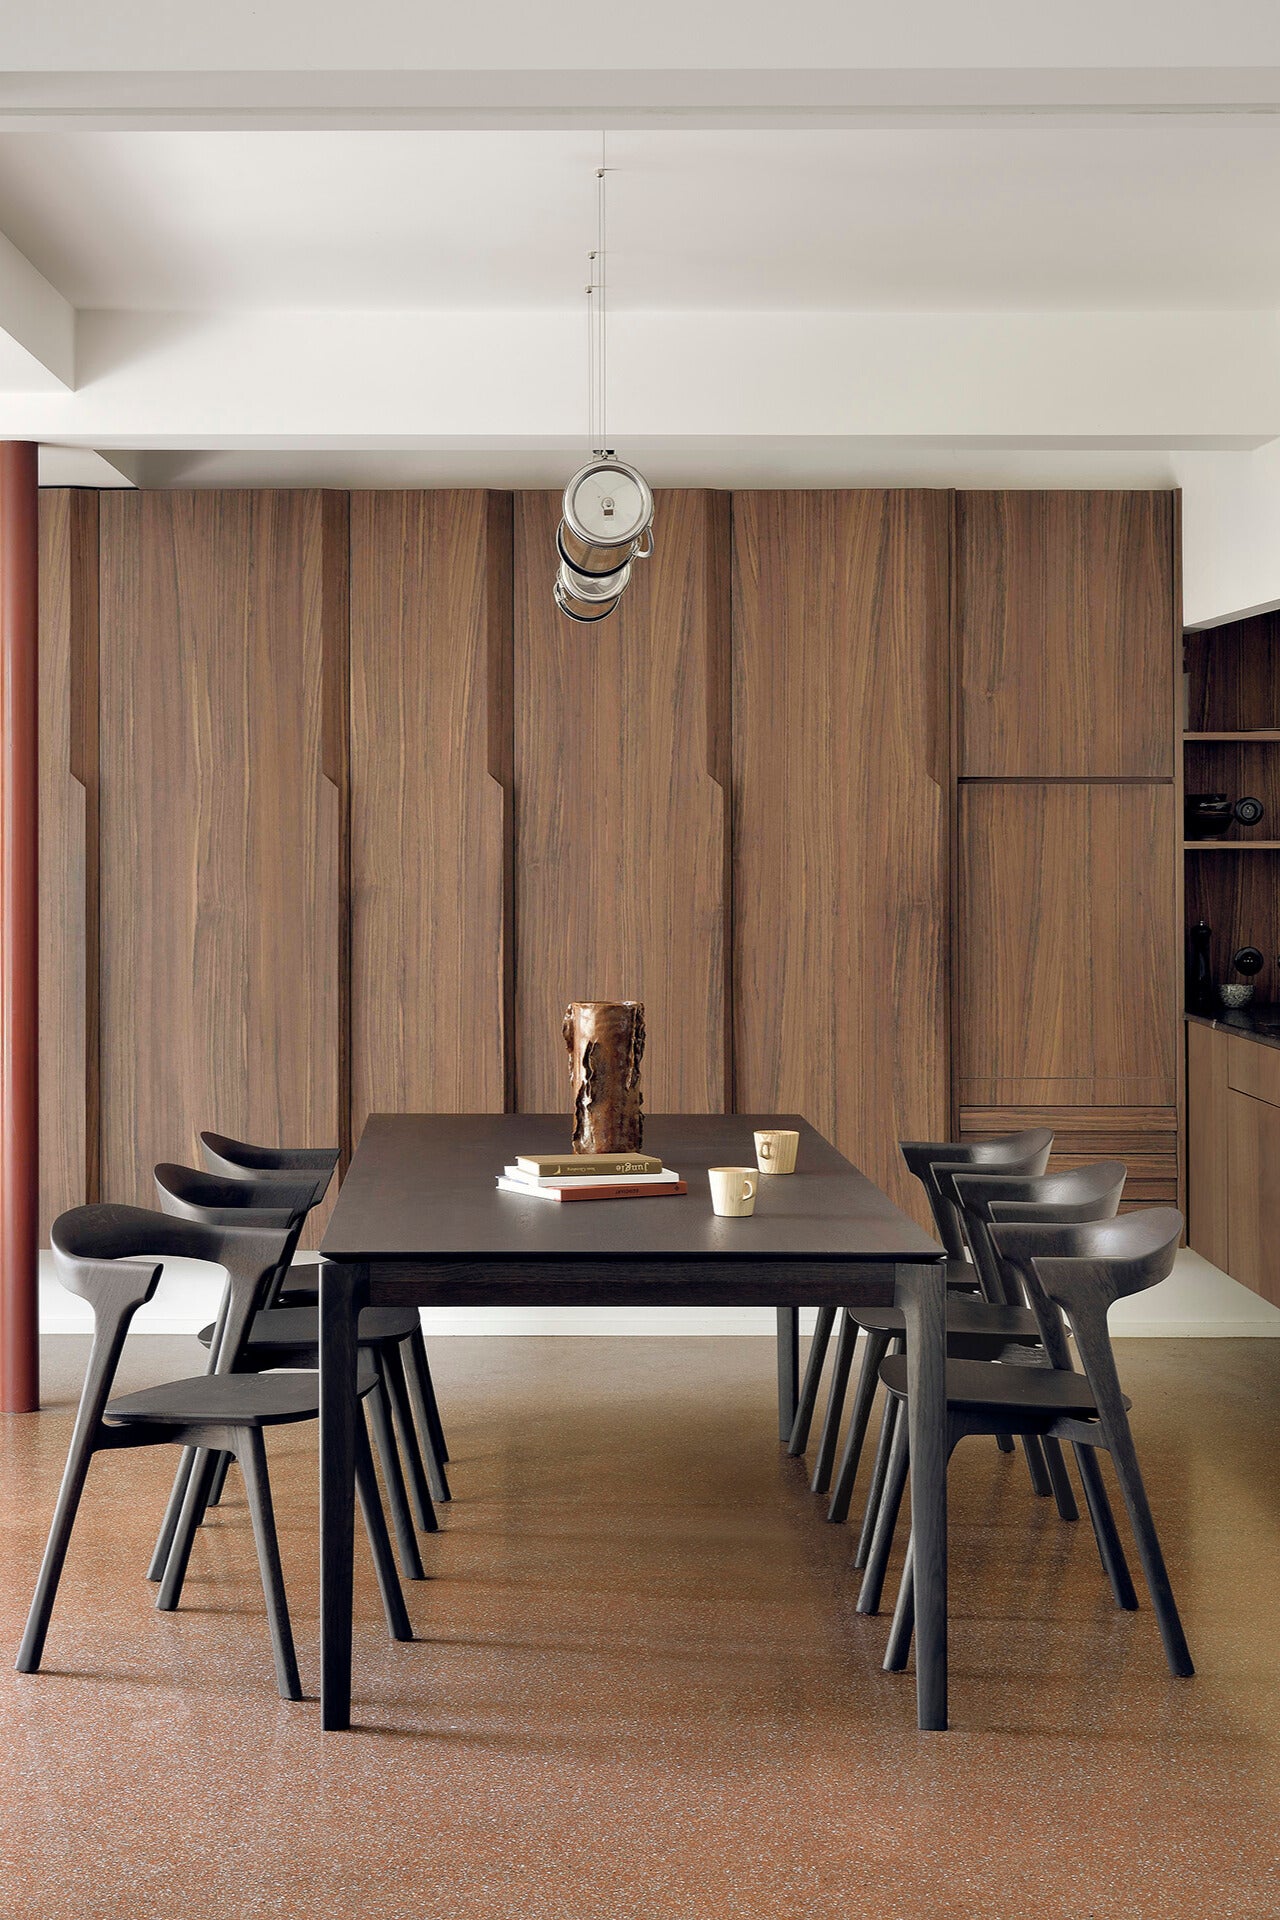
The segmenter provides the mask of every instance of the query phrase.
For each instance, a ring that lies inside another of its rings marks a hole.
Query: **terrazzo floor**
[[[1016,1920],[1273,1920],[1280,1911],[1280,1341],[1127,1341],[1118,1348],[1148,1482],[1199,1672],[1192,1682],[1168,1678],[1150,1610],[1122,1616],[1111,1607],[1087,1525],[1067,1527],[1029,1493],[1021,1460],[969,1441],[952,1472],[952,1732],[916,1733],[912,1679],[879,1671],[888,1620],[856,1616],[851,1530],[830,1527],[774,1435],[771,1342],[759,1339],[446,1339],[431,1349],[451,1447],[455,1501],[423,1551],[430,1579],[407,1590],[418,1641],[393,1647],[383,1630],[367,1556],[358,1561],[354,1732],[321,1736],[314,1697],[290,1707],[276,1697],[249,1528],[238,1481],[197,1547],[182,1610],[162,1618],[142,1574],[174,1464],[168,1449],[95,1461],[40,1675],[10,1672],[61,1470],[86,1343],[68,1336],[46,1342],[45,1413],[2,1421],[0,1609],[0,1920],[252,1920],[265,1915],[404,1920]],[[272,1477],[304,1685],[318,1682],[314,1427],[274,1436]],[[195,1343],[138,1337],[126,1357],[122,1386],[198,1370]]]

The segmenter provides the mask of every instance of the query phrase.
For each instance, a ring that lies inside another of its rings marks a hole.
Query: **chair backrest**
[[[87,1300],[94,1311],[95,1332],[77,1420],[100,1420],[133,1314],[155,1294],[166,1258],[189,1258],[212,1262],[226,1270],[228,1283],[223,1336],[211,1358],[211,1371],[233,1371],[253,1317],[276,1272],[289,1227],[260,1217],[236,1226],[207,1225],[132,1206],[105,1204],[73,1208],[56,1218],[50,1231],[58,1279],[68,1290]]]
[[[1115,1300],[1148,1289],[1170,1275],[1183,1229],[1183,1216],[1174,1208],[1155,1208],[1092,1222],[991,1222],[988,1231],[1001,1259],[1016,1271],[1041,1324],[1057,1324],[1056,1308],[1066,1315],[1096,1398],[1115,1408],[1119,1391],[1107,1327],[1107,1312]]]
[[[324,1187],[317,1192],[316,1202],[323,1198],[339,1159],[339,1150],[326,1148],[266,1147],[242,1141],[210,1131],[202,1131],[199,1137],[206,1168],[210,1173],[237,1176],[247,1172],[270,1174],[311,1173],[325,1176]]]
[[[281,1289],[308,1214],[328,1178],[302,1173],[289,1180],[280,1175],[245,1173],[233,1179],[169,1163],[158,1163],[153,1173],[160,1204],[166,1214],[211,1226],[260,1224],[286,1230],[278,1266],[260,1306],[273,1305]],[[223,1334],[220,1320],[215,1347]]]
[[[952,1143],[899,1142],[900,1150],[908,1169],[922,1184],[942,1242],[950,1258],[964,1258],[967,1244],[960,1209],[953,1196],[939,1185],[938,1169],[977,1169],[1034,1175],[1043,1174],[1053,1143],[1052,1131],[1041,1127],[996,1137]]]
[[[1128,1171],[1119,1161],[1105,1161],[1035,1176],[939,1169],[939,1186],[962,1210],[966,1234],[987,1297],[1016,1304],[1019,1297],[1018,1283],[1010,1278],[990,1238],[989,1227],[996,1220],[1050,1221],[1063,1224],[1107,1219],[1116,1216]]]

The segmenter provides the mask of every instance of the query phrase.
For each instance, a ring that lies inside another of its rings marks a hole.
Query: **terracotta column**
[[[38,1234],[38,1078],[37,771],[38,489],[36,444],[0,441],[0,1412],[34,1412],[39,1402],[37,1290]]]

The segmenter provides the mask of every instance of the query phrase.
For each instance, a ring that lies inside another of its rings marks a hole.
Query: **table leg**
[[[357,1399],[357,1320],[368,1295],[368,1267],[322,1262],[320,1280],[320,1458],[321,1722],[324,1730],[345,1730],[350,1724],[354,1507],[355,1422],[362,1417]]]
[[[947,1469],[945,1377],[945,1266],[896,1266],[896,1297],[906,1321],[911,1512],[915,1577],[917,1701],[918,1726],[923,1730],[947,1729]]]
[[[789,1443],[799,1399],[799,1309],[795,1307],[778,1307],[777,1311],[777,1364],[779,1420],[779,1438],[785,1443]]]

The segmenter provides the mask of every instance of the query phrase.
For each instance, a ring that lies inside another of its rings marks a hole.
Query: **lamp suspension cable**
[[[618,461],[607,443],[607,298],[608,274],[607,187],[607,135],[602,131],[596,179],[596,245],[588,254],[587,313],[587,360],[589,463],[572,477],[565,491],[556,542],[559,565],[553,588],[556,603],[567,617],[581,624],[595,624],[613,612],[629,581],[633,563],[652,554],[653,499],[648,485],[635,468]]]

